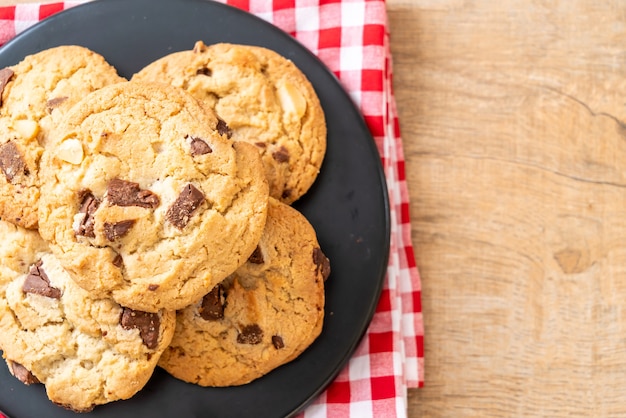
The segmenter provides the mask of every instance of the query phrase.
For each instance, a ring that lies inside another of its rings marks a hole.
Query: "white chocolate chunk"
[[[79,140],[75,139],[67,139],[59,145],[56,151],[56,156],[60,159],[69,163],[77,165],[81,163],[83,159],[84,155],[82,145]]]
[[[27,139],[31,139],[35,137],[39,131],[39,126],[37,122],[31,120],[25,119],[22,119],[13,121],[13,128],[19,133],[22,138]]]
[[[282,107],[285,112],[294,114],[301,118],[303,117],[306,111],[307,104],[303,95],[294,85],[287,81],[285,81],[278,89],[278,96]]]

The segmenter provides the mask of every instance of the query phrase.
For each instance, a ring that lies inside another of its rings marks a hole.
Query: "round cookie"
[[[267,212],[268,189],[259,155],[255,148],[245,143],[234,143],[218,133],[216,116],[185,91],[165,84],[126,82],[105,87],[91,94],[72,108],[51,136],[51,148],[44,152],[41,165],[42,183],[39,212],[40,234],[51,243],[52,250],[79,285],[99,297],[110,296],[119,303],[130,308],[151,312],[161,309],[180,309],[196,301],[244,262],[253,250],[263,230]]]
[[[55,124],[70,107],[89,93],[104,86],[124,80],[102,56],[84,47],[67,45],[49,49],[27,56],[18,64],[0,70],[0,218],[27,228],[37,228],[37,205],[40,181],[38,175],[39,161],[50,131]]]
[[[0,220],[0,231],[4,238],[0,248],[0,348],[12,374],[25,384],[44,383],[48,397],[54,403],[78,412],[88,411],[99,405],[131,397],[144,386],[151,376],[161,354],[172,338],[175,325],[175,311],[163,311],[151,314],[125,308],[110,300],[94,298],[73,282],[36,232],[24,229]]]
[[[266,227],[257,248],[245,264],[195,304],[177,313],[177,324],[173,340],[160,359],[159,365],[178,379],[204,386],[228,386],[245,384],[296,358],[317,338],[322,329],[324,312],[324,281],[330,273],[330,264],[320,249],[315,232],[304,216],[291,207],[271,198]]]
[[[133,80],[166,82],[185,89],[199,99],[207,102],[225,122],[224,130],[235,140],[240,140],[255,144],[261,153],[270,188],[270,195],[289,205],[306,193],[318,175],[326,149],[326,126],[324,113],[314,89],[306,77],[291,61],[271,50],[261,47],[223,43],[206,46],[199,40],[191,51],[183,51],[170,54],[150,64],[133,76]]]

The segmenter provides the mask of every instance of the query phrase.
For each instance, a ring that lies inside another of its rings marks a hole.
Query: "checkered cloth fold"
[[[407,413],[407,388],[423,386],[423,331],[420,278],[413,254],[409,213],[409,199],[406,182],[403,150],[392,84],[392,65],[385,0],[218,0],[256,15],[289,33],[319,57],[338,78],[362,113],[375,141],[381,157],[388,186],[391,218],[391,237],[389,262],[382,294],[372,321],[365,336],[346,366],[324,392],[300,414],[300,418],[345,417],[405,417]],[[46,4],[37,3],[0,7],[0,44],[4,43],[28,27],[49,16],[82,2],[58,2]]]

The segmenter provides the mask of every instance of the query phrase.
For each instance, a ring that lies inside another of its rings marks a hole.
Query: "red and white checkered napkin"
[[[300,415],[304,418],[319,417],[405,417],[407,413],[406,388],[423,386],[423,331],[420,278],[415,261],[410,236],[409,200],[405,176],[405,164],[392,86],[392,70],[385,0],[219,0],[248,11],[279,27],[293,36],[319,57],[335,74],[360,109],[375,140],[382,159],[388,187],[391,215],[391,240],[389,264],[382,295],[372,322],[364,338],[349,362],[330,386]],[[78,2],[58,2],[50,4],[24,4],[0,8],[0,45],[31,25]]]

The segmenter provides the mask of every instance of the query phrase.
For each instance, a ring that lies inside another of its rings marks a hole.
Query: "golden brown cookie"
[[[70,107],[89,93],[106,85],[123,81],[114,68],[99,54],[80,46],[59,46],[30,55],[16,65],[0,70],[0,90],[1,94],[0,121],[0,217],[5,220],[27,228],[37,228],[37,206],[40,182],[38,173],[40,156],[46,144],[49,132],[54,125]]]
[[[206,101],[226,123],[221,127],[235,140],[245,141],[255,145],[261,153],[270,188],[270,196],[290,204],[306,193],[318,175],[326,150],[326,126],[324,113],[314,89],[303,73],[289,60],[271,50],[261,47],[223,43],[207,46],[198,40],[193,50],[173,53],[150,64],[133,76],[133,80],[166,82],[185,89],[197,98]]]
[[[324,281],[330,273],[330,265],[319,246],[315,232],[305,217],[293,208],[274,199],[270,199],[267,223],[258,247],[245,264],[195,304],[177,313],[176,331],[171,344],[160,359],[159,365],[178,379],[204,386],[228,386],[245,384],[296,358],[314,341],[321,332],[324,314]]]
[[[268,189],[258,151],[248,144],[233,142],[218,133],[216,116],[185,91],[165,84],[126,82],[99,89],[73,107],[51,135],[51,147],[43,155],[41,165],[42,184],[39,211],[39,226],[41,235],[51,243],[52,250],[77,283],[97,297],[110,296],[123,306],[150,312],[160,309],[180,309],[196,301],[244,262],[255,247],[264,227],[267,210]]]
[[[175,311],[160,311],[156,313],[145,313],[124,308],[110,299],[96,299],[72,281],[36,231],[24,229],[0,220],[0,232],[4,238],[0,246],[0,346],[12,374],[26,384],[44,383],[50,401],[69,409],[82,412],[90,410],[97,405],[131,397],[144,386],[152,374],[161,354],[172,338],[175,324]]]

